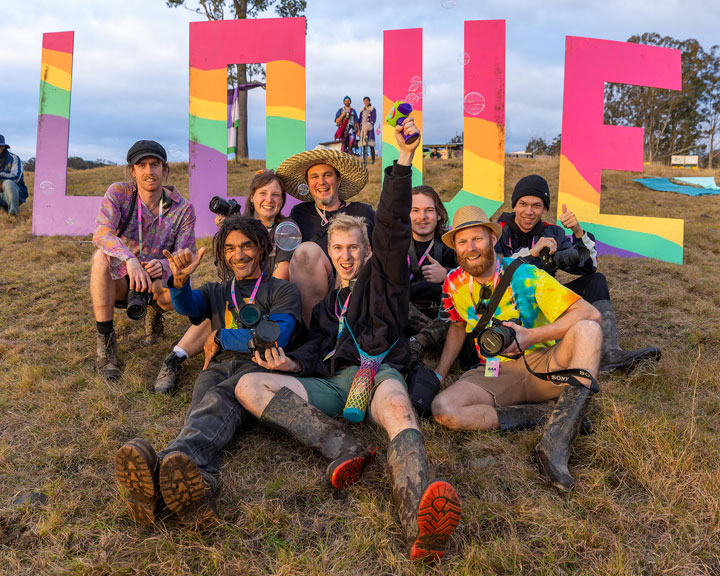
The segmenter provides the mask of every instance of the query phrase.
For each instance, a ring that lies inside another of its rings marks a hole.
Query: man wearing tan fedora
[[[303,243],[295,250],[290,265],[290,281],[296,284],[301,292],[304,323],[309,326],[311,313],[314,306],[325,297],[331,287],[335,288],[335,274],[328,255],[328,226],[334,216],[341,213],[363,218],[368,226],[368,233],[371,239],[375,221],[374,212],[368,204],[348,201],[363,189],[367,182],[368,172],[357,157],[342,152],[321,148],[296,154],[284,161],[277,169],[277,176],[284,182],[287,193],[303,202],[292,208],[290,216],[300,227]]]
[[[405,533],[409,557],[414,560],[434,560],[443,556],[445,544],[460,521],[460,503],[456,492],[448,482],[431,478],[424,442],[402,374],[410,359],[408,345],[403,336],[409,305],[409,274],[406,262],[411,235],[410,224],[412,160],[420,138],[407,145],[403,136],[418,133],[411,118],[396,128],[398,159],[385,173],[374,232],[375,245],[383,248],[371,252],[366,223],[361,218],[339,213],[328,225],[329,252],[340,283],[312,311],[312,319],[307,342],[287,354],[281,348],[269,350],[262,356],[255,354],[255,362],[273,372],[260,375],[245,374],[237,383],[236,395],[241,404],[263,423],[291,435],[305,445],[316,449],[330,462],[327,473],[330,484],[341,490],[356,481],[373,458],[377,448],[364,443],[333,418],[340,415],[352,422],[361,422],[366,415],[386,433],[388,438],[387,463],[393,487],[393,500]],[[314,180],[311,167],[309,181]]]
[[[577,433],[583,411],[595,388],[602,340],[599,314],[595,308],[538,267],[523,263],[517,266],[492,315],[492,320],[515,331],[499,347],[496,357],[485,358],[481,352],[483,334],[473,333],[480,365],[464,374],[435,398],[432,408],[435,419],[448,428],[461,430],[522,429],[538,424],[547,417],[550,409],[541,403],[559,397],[535,454],[545,477],[559,489],[570,490],[575,483],[567,468],[569,448]],[[497,258],[494,247],[502,231],[500,225],[489,221],[482,208],[466,205],[455,212],[453,228],[442,236],[443,243],[455,250],[459,267],[448,275],[444,284],[440,317],[451,323],[436,373],[444,378],[459,353],[468,333],[472,333],[483,315],[487,316],[492,296],[513,260]],[[569,369],[578,369],[591,378],[565,378],[571,385],[559,385],[541,376]]]

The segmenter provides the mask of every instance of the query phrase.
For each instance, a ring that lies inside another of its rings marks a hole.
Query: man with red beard
[[[494,358],[482,357],[477,335],[475,341],[481,364],[463,375],[435,398],[432,408],[435,419],[448,428],[462,430],[520,429],[534,426],[546,418],[550,409],[541,403],[560,397],[549,419],[545,435],[534,451],[543,473],[552,484],[562,490],[570,490],[575,483],[567,468],[570,445],[576,436],[584,408],[592,395],[599,364],[602,335],[597,310],[545,272],[529,264],[522,264],[517,267],[494,312],[493,319],[514,330],[515,338]],[[443,242],[456,251],[459,268],[448,274],[443,287],[443,301],[440,316],[451,323],[441,358],[436,370],[439,377],[446,376],[458,355],[468,333],[472,333],[489,306],[491,298],[512,260],[496,258],[494,247],[501,232],[500,225],[490,222],[480,207],[466,206],[456,211],[453,229],[442,236]],[[530,372],[547,373],[568,369],[580,369],[594,377],[566,379],[573,385],[557,385]]]

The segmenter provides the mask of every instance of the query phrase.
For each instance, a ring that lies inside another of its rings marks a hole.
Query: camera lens
[[[209,204],[209,208],[213,213],[228,216],[231,210],[231,205],[225,200],[218,196],[214,196],[211,200]]]
[[[268,349],[275,346],[280,336],[281,332],[280,326],[276,322],[268,320],[263,320],[258,324],[256,329],[253,332],[252,342],[255,349],[262,354]]]
[[[486,357],[493,357],[497,355],[506,347],[504,338],[502,333],[496,329],[491,328],[483,331],[480,335],[478,342],[481,353]]]
[[[261,316],[261,312],[259,308],[253,304],[246,304],[239,310],[239,317],[242,323],[247,327],[253,327],[257,325],[260,320]]]
[[[131,320],[141,320],[146,314],[147,304],[146,299],[142,293],[137,292],[134,290],[128,290],[126,314]]]

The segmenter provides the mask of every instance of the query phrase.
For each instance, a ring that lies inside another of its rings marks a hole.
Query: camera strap
[[[503,273],[492,295],[485,312],[479,320],[476,326],[473,330],[470,335],[473,340],[477,339],[480,333],[488,324],[492,318],[494,313],[498,306],[502,297],[509,285],[514,273],[523,262],[516,258],[506,269]]]
[[[138,193],[137,186],[133,192],[130,207],[128,214],[128,218],[118,230],[117,233],[117,237],[120,238],[126,229],[129,223],[132,218],[133,212],[137,201]]]
[[[524,349],[521,355],[527,368],[528,372],[537,378],[549,381],[557,385],[569,385],[582,387],[586,386],[577,378],[579,377],[588,379],[590,382],[589,390],[594,394],[599,392],[599,384],[589,371],[583,369],[577,368],[564,369],[551,372],[545,372],[539,373],[532,370],[529,365],[525,356],[526,356]],[[514,337],[515,343],[520,347],[516,337]]]

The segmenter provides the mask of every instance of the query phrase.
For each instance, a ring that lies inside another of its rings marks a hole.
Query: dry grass
[[[440,567],[411,566],[406,559],[400,529],[394,517],[383,455],[357,486],[341,497],[325,488],[323,459],[290,440],[257,426],[234,442],[223,470],[222,526],[203,535],[169,522],[152,529],[138,528],[130,521],[113,477],[112,453],[127,439],[144,435],[160,448],[179,431],[200,359],[189,362],[179,394],[171,399],[150,394],[157,368],[172,339],[179,337],[187,323],[176,315],[168,318],[166,342],[145,349],[140,346],[141,327],[117,315],[116,325],[125,373],[122,382],[109,384],[93,375],[94,329],[87,286],[92,245],[79,239],[31,237],[30,206],[23,206],[19,223],[0,215],[0,529],[0,572],[7,574],[251,574],[661,574],[719,574],[720,498],[719,452],[720,366],[720,297],[713,287],[720,248],[720,199],[649,192],[631,181],[633,174],[606,173],[603,211],[686,219],[685,266],[603,257],[600,269],[608,275],[620,325],[622,345],[631,347],[653,342],[665,350],[659,367],[600,379],[603,391],[593,402],[596,432],[576,441],[571,466],[578,480],[576,492],[567,498],[543,485],[529,458],[541,431],[501,434],[454,434],[426,421],[423,425],[433,472],[453,482],[464,501],[463,520]],[[507,199],[516,179],[532,171],[544,175],[556,190],[558,166],[553,160],[509,160],[506,172]],[[101,194],[122,172],[116,167],[69,174],[72,191]],[[459,161],[427,164],[426,181],[449,194],[461,186]],[[19,508],[10,504],[18,492],[38,490],[50,496],[48,506]],[[253,160],[246,166],[231,166],[230,189],[242,190],[261,163]],[[377,199],[380,168],[376,163],[364,201]],[[176,165],[173,180],[183,190],[187,189],[186,165]],[[683,173],[650,166],[645,174],[673,176]],[[383,442],[379,431],[361,426],[363,437]],[[211,280],[211,265],[201,275]]]

